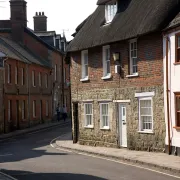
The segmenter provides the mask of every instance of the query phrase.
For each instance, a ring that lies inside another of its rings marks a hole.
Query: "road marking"
[[[6,177],[12,180],[17,180],[19,179],[15,179],[15,178],[4,173],[0,171],[0,175],[1,174]]]
[[[53,142],[57,140],[60,137],[62,137],[66,135],[67,134],[63,134],[63,135],[58,137],[54,139],[50,142],[51,147],[52,147],[58,150],[62,150],[62,151],[74,153],[82,155],[91,157],[105,160],[113,162],[120,164],[121,164],[134,167],[150,171],[153,172],[157,172],[155,173],[161,174],[175,178],[180,179],[180,177],[166,173],[160,172],[162,171],[155,170],[148,168],[143,167],[138,165],[129,164],[129,163],[122,162],[115,160],[107,158],[94,155],[86,154],[88,153],[76,152],[79,150],[67,150],[64,148],[58,147],[57,149],[53,144]]]
[[[12,156],[14,154],[3,154],[5,155],[0,155],[0,157],[7,156]]]

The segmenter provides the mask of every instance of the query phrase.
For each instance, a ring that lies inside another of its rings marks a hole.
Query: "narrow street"
[[[175,178],[154,172],[127,165],[106,160],[87,156],[81,155],[74,153],[63,151],[59,151],[51,147],[50,144],[51,140],[70,131],[70,124],[64,126],[41,132],[34,134],[28,134],[22,137],[11,139],[6,142],[0,144],[0,168],[3,172],[8,174],[19,180],[60,180],[69,180],[73,179],[78,180],[101,180],[105,179],[114,180],[156,180],[177,180]]]

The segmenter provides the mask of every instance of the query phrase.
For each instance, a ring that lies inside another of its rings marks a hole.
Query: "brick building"
[[[74,38],[68,46],[68,53],[71,58],[71,91],[73,107],[73,136],[74,142],[96,146],[125,147],[136,150],[161,151],[165,149],[165,139],[166,133],[164,111],[164,88],[163,84],[164,80],[163,71],[163,45],[162,40],[163,38],[162,31],[178,11],[179,1],[166,0],[162,1],[154,1],[148,0],[144,1],[128,0],[121,0],[117,1],[107,0],[99,0],[97,3],[98,7],[93,13],[78,26],[74,34]]]
[[[24,128],[51,120],[54,115],[54,109],[58,102],[60,103],[64,103],[64,86],[63,82],[64,58],[63,59],[64,54],[61,50],[49,44],[35,34],[33,30],[29,29],[27,26],[26,1],[22,0],[10,0],[11,16],[10,20],[0,20],[0,53],[5,54],[5,58],[1,58],[2,63],[4,60],[4,65],[2,69],[5,75],[3,85],[4,93],[3,91],[4,114],[3,122],[0,129],[7,132],[21,128]],[[58,100],[55,105],[55,100],[54,95],[57,91]],[[1,91],[1,84],[0,86],[0,93]]]

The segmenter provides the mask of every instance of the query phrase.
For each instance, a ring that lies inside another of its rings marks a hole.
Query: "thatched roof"
[[[111,24],[107,25],[103,25],[105,18],[105,6],[103,5],[98,6],[94,13],[85,22],[79,31],[71,42],[68,47],[68,52],[83,50],[81,49],[86,49],[92,47],[108,44],[114,42],[128,39],[156,31],[160,31],[166,27],[178,13],[180,8],[180,0],[120,0],[119,3],[118,12],[111,23]]]
[[[97,5],[101,5],[106,4],[106,3],[112,1],[110,0],[98,0],[97,3]]]

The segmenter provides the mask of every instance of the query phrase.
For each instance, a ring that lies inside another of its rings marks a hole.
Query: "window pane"
[[[180,127],[180,113],[178,111],[177,116],[177,127]]]
[[[180,49],[177,49],[177,62],[180,62]]]
[[[180,36],[178,36],[177,39],[178,42],[177,43],[178,48],[180,48]]]
[[[88,64],[88,54],[84,54],[84,63],[85,65]]]
[[[177,96],[176,99],[176,103],[177,105],[176,104],[177,110],[178,111],[180,111],[180,96]]]
[[[152,117],[150,116],[143,116],[141,117],[143,128],[143,130],[148,129],[146,130],[151,130],[152,128]]]
[[[87,77],[88,75],[88,65],[85,65],[84,68],[84,77]]]
[[[111,73],[110,72],[110,61],[107,61],[107,74]]]

